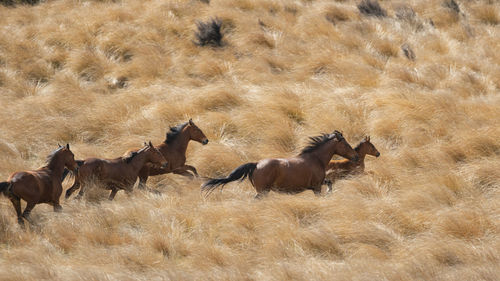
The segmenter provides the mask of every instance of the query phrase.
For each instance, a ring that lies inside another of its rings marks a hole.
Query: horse
[[[193,140],[205,145],[209,142],[208,138],[204,134],[201,129],[196,126],[191,118],[189,121],[170,128],[166,135],[165,141],[157,146],[158,149],[166,160],[168,161],[168,166],[163,168],[146,165],[139,171],[139,188],[144,189],[146,185],[146,182],[149,176],[159,175],[173,172],[175,174],[179,174],[191,178],[198,175],[196,168],[190,165],[186,165],[186,152],[189,141]],[[192,175],[189,171],[193,173]]]
[[[52,205],[55,212],[59,212],[63,210],[59,203],[59,199],[63,189],[61,180],[64,169],[66,167],[75,173],[78,169],[77,163],[75,162],[74,155],[71,151],[68,143],[66,146],[60,146],[47,157],[46,165],[38,169],[12,173],[7,181],[0,183],[0,192],[10,199],[16,211],[19,225],[24,228],[24,222],[23,218],[27,220],[31,225],[33,222],[30,218],[30,214],[36,204],[45,203]],[[21,214],[21,199],[27,202],[27,206]]]
[[[74,191],[81,187],[80,191],[76,198],[79,199],[84,195],[86,185],[94,179],[101,183],[105,184],[107,189],[111,190],[108,200],[113,200],[118,190],[122,189],[130,193],[137,179],[139,171],[146,165],[150,164],[155,165],[167,166],[167,163],[162,154],[154,147],[150,140],[149,144],[144,143],[144,147],[138,151],[130,153],[129,155],[113,159],[88,158],[84,160],[76,160],[79,167],[78,172],[75,177],[75,181],[71,188],[66,191],[65,198],[68,199]]]
[[[202,191],[206,191],[206,197],[217,187],[238,180],[242,181],[248,177],[251,183],[256,190],[257,194],[255,198],[259,199],[268,194],[271,190],[279,192],[294,194],[310,189],[317,195],[321,195],[321,186],[324,180],[326,167],[333,155],[337,154],[357,162],[358,156],[339,131],[335,131],[330,134],[323,134],[319,136],[311,137],[308,145],[297,156],[289,158],[284,158],[264,159],[257,162],[246,163],[238,167],[234,170],[225,178],[220,178],[212,179],[204,183],[201,187]]]
[[[354,149],[358,154],[359,158],[358,161],[349,160],[349,159],[336,160],[332,160],[328,163],[326,175],[325,183],[329,187],[327,192],[331,192],[333,183],[336,180],[352,175],[363,173],[365,168],[364,160],[366,155],[371,155],[376,157],[380,157],[380,153],[370,141],[370,136],[366,136]]]

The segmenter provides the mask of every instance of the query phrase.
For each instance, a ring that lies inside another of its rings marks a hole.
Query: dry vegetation
[[[149,184],[163,193],[158,195],[136,190],[130,198],[120,191],[113,203],[96,187],[84,200],[63,202],[63,213],[53,213],[51,206],[38,205],[31,215],[39,224],[24,232],[18,227],[13,208],[9,200],[0,196],[0,280],[162,280],[497,280],[500,275],[500,146],[500,11],[497,1],[380,1],[385,17],[365,16],[358,11],[358,1],[296,0],[243,0],[179,1],[150,0],[94,1],[46,0],[37,5],[0,6],[0,179],[5,180],[11,172],[39,167],[58,142],[69,142],[78,159],[92,156],[115,157],[151,138],[155,144],[163,140],[167,127],[193,118],[211,141],[206,147],[193,142],[188,149],[188,163],[196,167],[202,176],[221,176],[243,163],[267,157],[295,155],[309,136],[340,129],[353,146],[369,133],[381,154],[380,158],[367,158],[367,174],[336,182],[333,194],[316,199],[311,191],[294,196],[273,193],[257,202],[250,183],[232,184],[204,200],[198,189],[203,180],[190,181],[174,174],[151,178]],[[196,23],[218,18],[222,23],[223,43],[221,47],[195,45]]]

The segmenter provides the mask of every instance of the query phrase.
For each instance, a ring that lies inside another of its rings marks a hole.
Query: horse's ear
[[[365,140],[368,142],[370,142],[370,136],[366,136]]]
[[[57,146],[58,144],[58,147],[62,147],[61,146],[58,142]]]
[[[67,142],[66,147],[69,151],[70,147],[69,142],[68,144]]]
[[[195,125],[194,124],[191,117],[189,120],[189,124],[191,125]]]
[[[153,145],[151,141],[149,141],[149,146],[152,147],[153,147]]]
[[[147,144],[148,143],[144,142],[144,146],[147,146]]]

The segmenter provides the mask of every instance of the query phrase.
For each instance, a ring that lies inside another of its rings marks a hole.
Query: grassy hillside
[[[381,158],[366,158],[367,174],[336,182],[331,195],[318,198],[309,191],[295,196],[272,193],[264,200],[254,200],[255,191],[248,182],[229,185],[205,200],[200,194],[201,179],[191,181],[175,174],[150,178],[149,185],[163,193],[158,195],[137,190],[129,197],[120,191],[113,202],[106,201],[107,193],[94,187],[83,201],[63,201],[63,213],[54,213],[49,205],[37,205],[31,215],[38,225],[25,232],[18,227],[11,201],[0,196],[0,279],[5,280],[333,280],[496,280],[500,274],[500,37],[500,9],[497,1],[380,1],[386,17],[360,14],[356,1],[299,0],[121,1],[47,0],[37,5],[0,6],[0,179],[5,181],[11,172],[43,166],[45,157],[61,143],[69,142],[78,159],[94,156],[116,157],[148,140],[161,143],[168,128],[192,118],[210,140],[209,144],[190,143],[187,163],[196,167],[202,176],[213,177],[225,175],[240,164],[265,158],[292,156],[300,151],[309,136],[340,129],[353,147],[368,134],[381,154]],[[196,23],[218,17],[222,23],[222,47],[196,46]],[[68,188],[73,180],[66,180],[63,187]]]

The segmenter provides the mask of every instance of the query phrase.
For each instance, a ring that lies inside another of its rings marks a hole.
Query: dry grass
[[[53,213],[51,206],[39,205],[31,213],[37,224],[24,233],[18,226],[10,200],[0,197],[0,280],[152,280],[446,280],[496,280],[500,274],[500,129],[500,54],[499,10],[493,1],[406,1],[381,1],[387,17],[364,17],[358,10],[359,1],[212,0],[208,1],[74,1],[52,0],[33,6],[0,7],[0,156],[0,177],[5,180],[11,172],[39,167],[58,142],[69,142],[78,159],[92,156],[115,157],[147,140],[162,142],[168,127],[193,118],[211,141],[206,147],[194,142],[187,148],[188,163],[196,167],[203,177],[222,176],[243,163],[269,157],[285,157],[297,153],[310,136],[339,129],[354,146],[367,134],[381,153],[381,158],[366,158],[367,173],[336,182],[332,194],[318,199],[310,191],[295,196],[272,193],[262,201],[253,200],[254,190],[248,182],[229,185],[205,200],[198,189],[203,180],[190,180],[173,174],[149,178],[149,185],[161,192],[161,196],[137,190],[130,197],[121,191],[113,202],[106,201],[107,193],[96,187],[88,191],[85,200],[63,202],[63,213]],[[224,44],[219,48],[196,46],[196,22],[220,18]],[[411,46],[416,59],[408,60],[401,46]],[[66,189],[73,182],[63,182]]]

